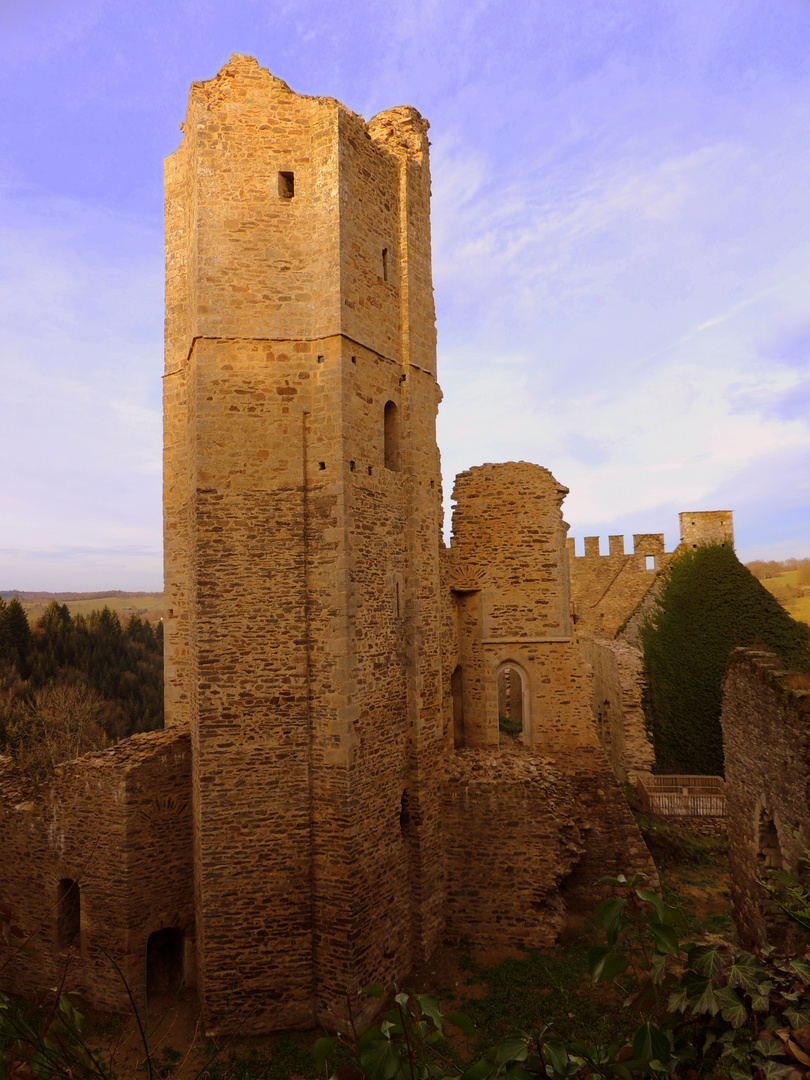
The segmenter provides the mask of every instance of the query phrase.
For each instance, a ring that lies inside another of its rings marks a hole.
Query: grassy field
[[[796,620],[810,624],[810,586],[802,586],[798,584],[798,570],[784,572],[773,577],[763,579],[762,583],[788,612]]]
[[[3,597],[6,601],[13,595],[19,599],[32,626],[41,617],[51,600],[55,599],[61,604],[66,603],[71,615],[81,614],[87,616],[94,610],[102,610],[105,606],[117,612],[123,625],[133,613],[154,623],[162,619],[164,615],[164,593],[127,593],[119,592],[83,594],[75,593],[20,593],[4,593]]]

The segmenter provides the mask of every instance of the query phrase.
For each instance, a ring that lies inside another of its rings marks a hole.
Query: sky
[[[367,118],[396,104],[412,104],[430,120],[434,278],[442,403],[438,426],[447,509],[456,472],[487,461],[528,460],[544,465],[570,490],[562,509],[581,554],[583,537],[633,533],[664,532],[667,551],[678,543],[678,511],[733,510],[737,551],[741,559],[810,557],[810,0],[179,0],[0,0],[0,590],[162,589],[161,493],[162,255],[162,160],[178,146],[190,81],[212,78],[232,53],[248,53],[298,92],[335,97]]]

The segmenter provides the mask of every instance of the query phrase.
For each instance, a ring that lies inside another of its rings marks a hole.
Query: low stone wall
[[[34,790],[8,757],[0,764],[0,864],[3,868],[1,898],[10,905],[41,955],[37,959],[15,954],[0,946],[0,988],[27,996],[55,985],[65,965],[69,965],[69,984],[89,994],[95,1006],[116,1011],[130,1008],[126,988],[111,961],[115,960],[135,993],[142,993],[145,978],[147,937],[154,931],[173,927],[184,944],[183,974],[189,984],[194,982],[194,936],[191,813],[191,753],[188,735],[172,731],[137,735],[109,749],[92,753],[58,767],[50,783]],[[60,900],[70,883],[76,883],[69,896]]]
[[[802,937],[778,910],[756,879],[778,869],[795,869],[801,856],[810,845],[810,808],[807,801],[810,788],[810,691],[800,688],[803,680],[786,671],[781,660],[769,653],[738,649],[731,654],[725,678],[721,721],[724,741],[730,874],[736,924],[741,942],[747,945],[791,946]]]
[[[723,837],[728,836],[727,817],[682,817],[676,819],[679,826],[700,837]]]

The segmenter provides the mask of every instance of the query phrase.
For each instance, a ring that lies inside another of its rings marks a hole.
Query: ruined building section
[[[734,915],[740,942],[747,947],[770,945],[782,948],[806,943],[796,927],[788,921],[758,882],[777,870],[803,871],[800,862],[810,845],[810,742],[810,696],[806,676],[796,676],[785,670],[784,662],[773,654],[737,648],[730,657],[725,678],[721,719],[725,762],[729,861]]]
[[[645,728],[642,704],[643,682],[643,659],[637,642],[625,640],[623,631],[628,620],[661,581],[674,554],[665,551],[663,534],[636,534],[633,538],[633,552],[625,553],[624,536],[609,536],[607,553],[601,554],[599,537],[585,537],[583,555],[576,555],[574,538],[567,541],[570,568],[573,616],[580,653],[592,672],[591,706],[600,743],[616,776],[625,782],[651,770],[654,762],[654,749]]]
[[[118,745],[58,766],[50,782],[33,789],[11,758],[0,756],[0,895],[28,931],[34,931],[33,943],[39,955],[4,955],[0,940],[1,989],[29,997],[59,983],[67,964],[70,984],[87,994],[97,1008],[126,1012],[130,1007],[126,982],[140,1001],[143,987],[176,989],[183,978],[190,987],[195,983],[194,905],[191,854],[191,755],[188,734],[162,731],[136,735]]]
[[[564,902],[592,902],[594,882],[601,874],[630,869],[656,872],[596,738],[589,702],[589,678],[572,633],[565,524],[560,507],[566,491],[545,468],[523,462],[485,465],[459,474],[455,485],[452,541],[446,562],[451,601],[445,655],[447,743],[456,753],[449,767],[446,844],[448,928],[454,933],[470,933],[475,912],[476,940],[497,940],[507,926],[516,926],[516,911],[534,915],[521,929],[523,943],[542,944],[552,940]],[[507,868],[489,878],[485,896],[467,870],[473,836],[483,864]],[[522,705],[504,734],[499,729],[499,706],[508,700]],[[529,863],[540,858],[547,863],[542,868]]]
[[[575,629],[582,657],[593,672],[591,705],[600,742],[618,779],[632,783],[637,775],[653,770],[654,750],[645,726],[642,700],[644,685],[643,662],[638,631],[643,621],[654,610],[656,597],[664,585],[669,566],[679,552],[704,544],[733,543],[733,519],[731,511],[696,511],[680,513],[680,543],[673,552],[665,552],[663,534],[634,534],[632,553],[625,553],[623,535],[608,537],[608,552],[601,554],[599,537],[584,538],[584,554],[576,555],[574,538],[567,541],[571,573],[571,589]]]
[[[431,283],[427,122],[413,109],[399,106],[365,122],[332,99],[299,96],[250,58],[235,56],[214,79],[192,86],[181,146],[166,162],[166,322],[164,491],[166,728],[58,767],[52,781],[33,792],[10,761],[0,760],[0,894],[12,907],[41,921],[42,966],[0,960],[0,986],[25,993],[52,986],[67,954],[77,982],[100,1007],[126,1007],[113,957],[130,984],[153,993],[197,985],[207,1030],[258,1033],[331,1022],[342,1013],[347,986],[399,982],[450,933],[501,944],[551,944],[571,903],[591,902],[601,872],[654,869],[598,745],[588,703],[588,677],[573,636],[561,487],[545,469],[524,463],[481,466],[458,477],[452,548],[442,545],[434,313]]]
[[[644,682],[643,659],[640,649],[622,638],[610,642],[583,635],[578,639],[581,656],[592,672],[591,695],[591,707],[596,726],[597,736],[614,773],[619,780],[631,784],[638,775],[651,772],[655,761],[654,748],[646,729],[643,703]]]
[[[167,303],[165,398],[165,471],[167,723],[191,731],[198,984],[208,1026],[261,1030],[310,1025],[340,1009],[347,985],[399,980],[438,943],[442,890],[438,764],[441,751],[439,551],[440,479],[435,420],[440,394],[435,376],[435,329],[431,279],[427,123],[410,107],[383,112],[368,124],[334,100],[299,96],[249,57],[234,57],[212,81],[193,84],[181,147],[166,162]]]

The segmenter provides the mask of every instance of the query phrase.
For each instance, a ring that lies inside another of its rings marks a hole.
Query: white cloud
[[[17,199],[14,226],[5,226],[0,245],[0,279],[3,283],[0,314],[5,330],[0,348],[4,421],[0,429],[0,499],[4,508],[0,576],[1,587],[44,588],[44,576],[57,581],[59,558],[66,566],[59,587],[103,587],[128,579],[142,588],[162,587],[160,498],[161,438],[160,381],[162,359],[161,274],[159,240],[124,216],[93,210],[76,203],[45,204],[36,211]],[[8,198],[0,213],[10,219]]]

